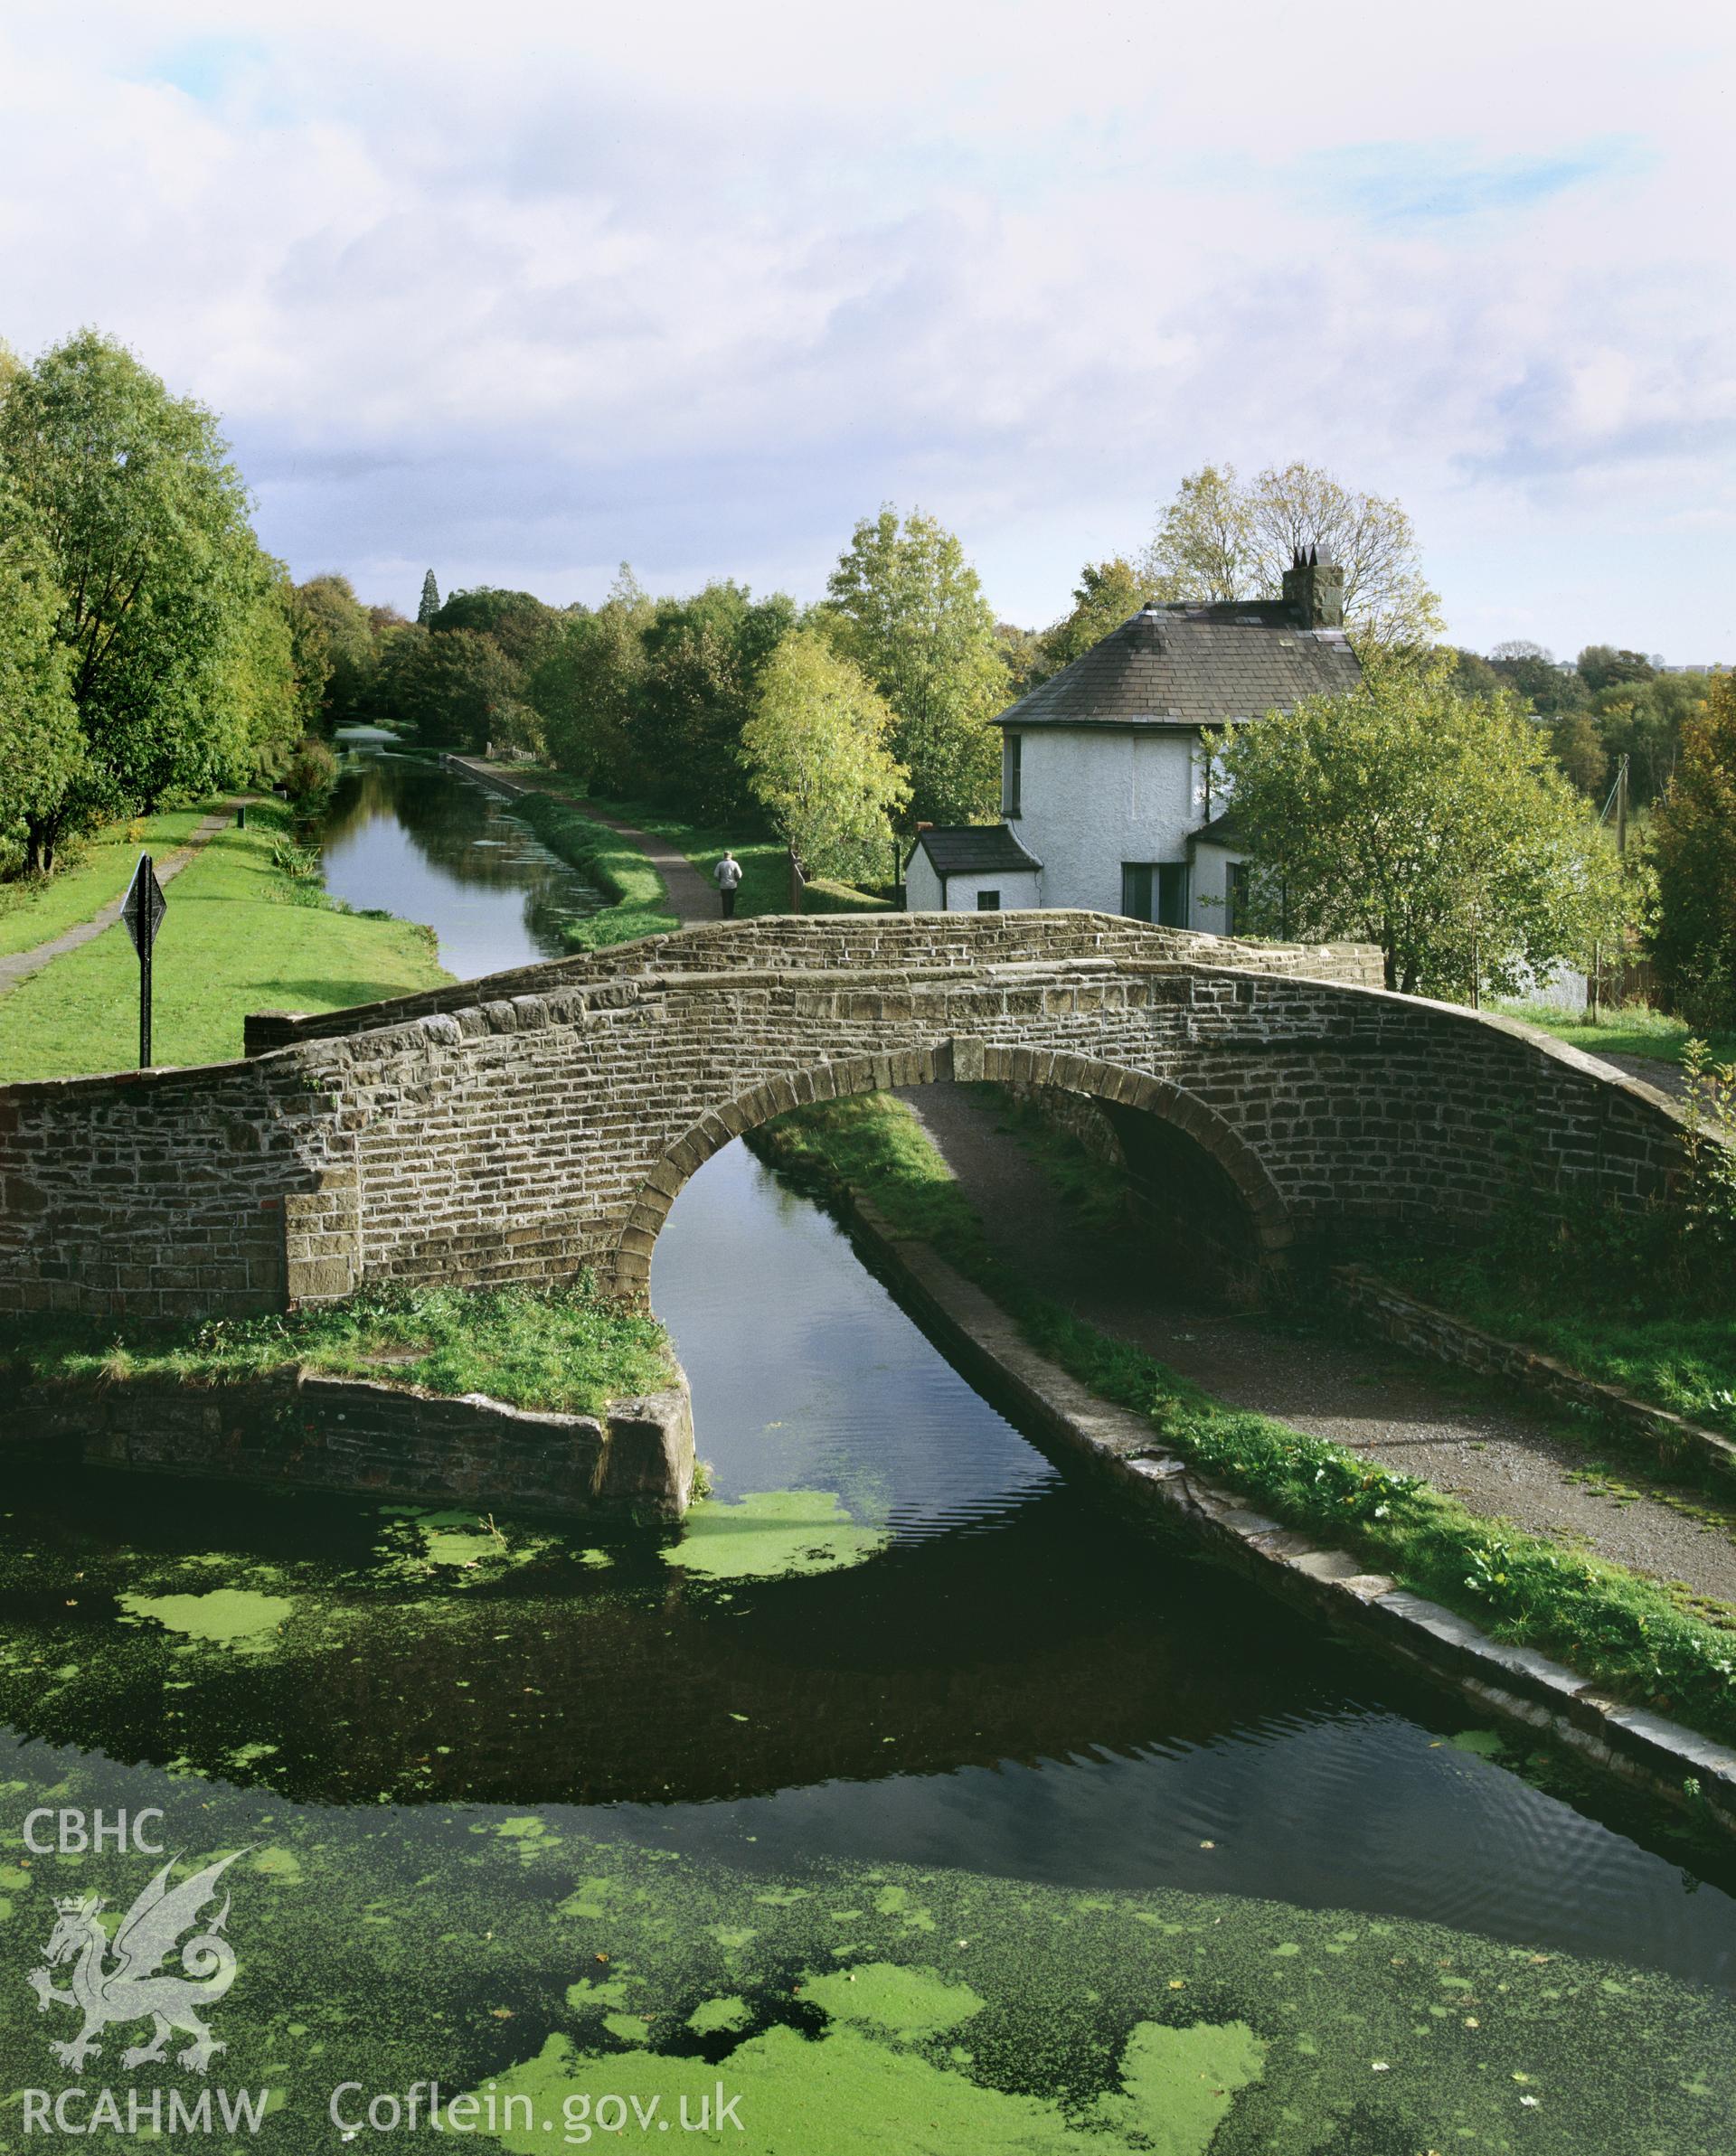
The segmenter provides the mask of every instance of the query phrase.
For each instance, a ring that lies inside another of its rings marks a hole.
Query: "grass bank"
[[[250,806],[247,828],[221,831],[173,884],[155,952],[154,1056],[160,1065],[196,1065],[241,1056],[244,1014],[278,1007],[314,1012],[413,992],[445,982],[429,930],[383,914],[354,912],[328,899],[318,880],[316,861],[295,843],[288,810],[274,801]],[[137,1058],[137,964],[127,932],[118,923],[94,940],[56,959],[0,1002],[0,1083],[130,1069]]]
[[[0,886],[0,956],[32,949],[87,921],[127,890],[142,851],[158,857],[185,845],[203,819],[222,805],[220,796],[104,826],[65,849],[69,863],[47,878],[24,877]]]
[[[118,1329],[113,1321],[9,1320],[0,1324],[0,1360],[14,1382],[98,1382],[146,1375],[210,1386],[298,1365],[326,1374],[382,1379],[449,1397],[477,1391],[516,1407],[573,1413],[599,1413],[610,1400],[660,1389],[670,1382],[675,1367],[666,1334],[654,1318],[598,1294],[588,1280],[571,1287],[540,1292],[434,1290],[364,1297],[296,1313],[172,1326]]]
[[[1542,1651],[1629,1700],[1670,1714],[1713,1737],[1736,1741],[1736,1635],[1680,1609],[1665,1590],[1604,1560],[1476,1516],[1422,1480],[1392,1473],[1327,1440],[1308,1437],[1265,1417],[1222,1407],[1146,1352],[1101,1334],[1038,1293],[991,1253],[976,1217],[910,1110],[887,1096],[867,1096],[797,1110],[762,1128],[753,1141],[776,1163],[835,1200],[863,1192],[901,1233],[921,1238],[1009,1312],[1032,1344],[1099,1396],[1147,1416],[1161,1443],[1284,1523],[1354,1552],[1364,1563],[1477,1622],[1497,1638]]]
[[[631,841],[552,794],[533,793],[514,798],[513,809],[557,855],[576,868],[613,899],[609,908],[568,923],[561,933],[569,948],[575,951],[595,948],[673,929],[680,924],[667,907],[665,888],[656,868]]]
[[[1518,1019],[1588,1054],[1628,1056],[1680,1064],[1692,1031],[1685,1021],[1637,1004],[1605,1012],[1595,1022],[1535,1003],[1504,1003],[1497,1006],[1505,1015]],[[1736,1060],[1736,1031],[1712,1035],[1707,1043],[1714,1062]]]
[[[599,800],[607,812],[670,841],[709,881],[714,865],[726,848],[732,851],[744,870],[736,904],[739,916],[788,913],[788,855],[783,842],[695,824],[670,816],[654,802]],[[888,910],[887,901],[849,885],[826,879],[814,879],[805,892],[805,911],[819,913]]]
[[[1561,1244],[1534,1248],[1491,1244],[1471,1250],[1433,1249],[1410,1244],[1374,1247],[1366,1260],[1381,1276],[1490,1333],[1553,1355],[1582,1373],[1736,1437],[1736,1313],[1717,1309],[1656,1306],[1642,1285],[1625,1288],[1619,1272],[1603,1274],[1570,1261]]]

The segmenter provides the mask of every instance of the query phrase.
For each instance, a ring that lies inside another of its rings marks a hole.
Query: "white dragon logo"
[[[233,1851],[171,1888],[167,1881],[177,1859],[172,1856],[144,1888],[109,1941],[99,1916],[105,1904],[98,1896],[56,1897],[57,1922],[44,1949],[44,1965],[28,1973],[42,2012],[54,2003],[81,2010],[85,2022],[76,2038],[50,2043],[60,2062],[78,2073],[101,2048],[95,2037],[106,2025],[150,2018],[155,2024],[151,2040],[124,2051],[123,2067],[161,2062],[171,2030],[181,2030],[193,2039],[175,2054],[180,2066],[203,2075],[212,2056],[225,2048],[199,2019],[198,2011],[225,1996],[234,1979],[237,1958],[222,1931],[231,1907],[227,1894],[218,1916],[179,1950],[184,1976],[158,1972],[158,1966],[214,1896],[216,1880],[241,1851]],[[50,1972],[71,1960],[74,1963],[69,1989],[55,1989]]]

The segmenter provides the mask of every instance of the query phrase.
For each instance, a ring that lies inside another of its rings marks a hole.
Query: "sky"
[[[10,0],[0,13],[0,335],[25,356],[91,323],[222,415],[268,545],[298,577],[339,569],[364,597],[413,610],[429,565],[444,590],[487,582],[596,603],[625,559],[652,591],[687,591],[722,575],[814,599],[858,517],[919,505],[959,532],[1001,617],[1037,627],[1064,613],[1081,563],[1141,549],[1181,478],[1209,460],[1249,474],[1300,458],[1407,507],[1456,642],[1618,643],[1683,663],[1736,659],[1735,15],[1705,1],[1306,5],[1245,0],[1232,9],[1049,0],[586,4],[153,0],[151,6]]]

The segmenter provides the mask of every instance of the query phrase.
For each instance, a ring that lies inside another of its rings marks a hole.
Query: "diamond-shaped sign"
[[[143,957],[154,943],[166,909],[166,899],[156,879],[151,856],[142,853],[120,914],[135,946]]]

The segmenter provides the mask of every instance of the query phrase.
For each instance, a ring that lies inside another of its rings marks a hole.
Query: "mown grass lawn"
[[[160,858],[186,843],[203,818],[222,805],[218,796],[200,803],[104,826],[79,843],[71,864],[45,880],[24,880],[0,886],[0,956],[28,950],[92,918],[128,887],[141,851]]]
[[[430,932],[414,924],[338,909],[313,885],[299,883],[278,867],[273,852],[289,834],[288,812],[277,803],[250,807],[248,828],[221,832],[167,890],[168,909],[155,951],[154,1059],[160,1066],[206,1063],[241,1056],[245,1013],[270,1008],[321,1012],[426,988],[446,981]],[[125,929],[118,923],[93,941],[56,959],[0,1000],[0,1083],[80,1075],[133,1068],[137,1048],[137,961]]]
[[[754,837],[673,818],[652,803],[610,800],[596,803],[608,813],[668,840],[685,855],[709,883],[714,865],[726,849],[732,851],[744,870],[736,907],[741,917],[789,912],[788,852],[781,840]],[[817,912],[886,910],[885,902],[848,886],[816,878],[809,882],[805,896],[805,910]]]

